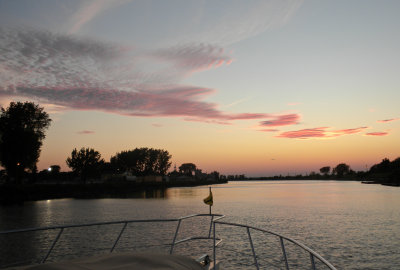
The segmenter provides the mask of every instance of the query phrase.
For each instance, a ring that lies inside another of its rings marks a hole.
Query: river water
[[[231,182],[227,184],[213,185],[214,205],[211,212],[227,215],[224,221],[241,223],[274,231],[302,242],[320,254],[338,269],[400,269],[400,188],[347,181],[253,181],[249,182]],[[69,199],[29,202],[22,205],[0,206],[0,231],[11,229],[130,219],[148,219],[173,218],[196,213],[209,213],[209,208],[202,201],[208,194],[208,186],[196,187],[172,188],[162,191],[143,192],[135,198],[114,199],[116,198],[81,200]],[[50,244],[48,237],[55,237],[56,231],[49,235],[26,233],[22,236],[0,236],[0,268],[10,265],[16,261],[26,263],[34,261],[33,257],[42,257],[44,248]],[[102,240],[112,242],[122,225],[113,225],[106,230],[101,228],[91,231],[65,232],[54,250],[54,257],[66,258],[74,253],[85,254],[94,246],[100,250],[102,245],[94,242]],[[228,240],[243,241],[236,237],[240,233],[226,228],[220,232],[224,241],[220,249],[238,253],[237,258],[247,253],[249,259],[237,259],[243,263],[238,265],[236,260],[228,260],[225,269],[255,269],[251,257],[251,249],[243,243],[230,245]],[[260,263],[263,269],[284,269],[279,242],[266,237],[267,244],[256,242],[256,248],[262,256],[271,257],[273,252],[279,253],[275,259]],[[126,238],[119,243],[116,251],[131,248],[136,243],[135,250],[140,250],[144,244],[137,239],[143,238],[143,234],[134,234],[132,226]],[[151,225],[146,224],[144,229],[149,230],[147,240],[150,244],[159,232],[169,232],[173,236],[176,226]],[[84,244],[68,240],[73,238],[72,234],[77,234],[84,238]],[[305,265],[296,262],[291,269],[309,269]],[[288,257],[297,260],[304,255],[291,255],[291,247],[288,247]],[[160,238],[170,242],[171,236],[160,236]],[[188,227],[187,231],[193,230]]]

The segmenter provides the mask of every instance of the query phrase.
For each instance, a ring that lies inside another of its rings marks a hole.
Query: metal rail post
[[[174,237],[171,247],[170,252],[171,255],[173,252],[174,247],[178,233],[180,226],[182,220],[180,218],[179,220],[176,231]]]
[[[211,223],[213,224],[213,251],[214,267],[216,263],[216,224],[215,222]]]
[[[117,244],[119,240],[122,235],[122,234],[127,226],[127,222],[125,222],[124,225],[117,238],[113,245],[113,246],[110,251],[110,253],[112,253]]]
[[[313,270],[316,270],[315,262],[314,261],[314,257],[312,253],[310,251],[310,255],[311,265]]]
[[[53,242],[51,247],[46,255],[41,262],[41,263],[45,263],[50,254],[54,248],[61,235],[63,232],[64,228],[61,228],[57,236]]]
[[[285,262],[286,269],[289,270],[289,268],[287,256],[283,240],[283,239],[280,235],[279,239],[280,237],[280,242],[283,254],[283,255]]]
[[[256,269],[259,270],[259,267],[255,252],[252,239],[250,233],[249,227],[246,227],[248,236],[249,238],[250,243],[254,259],[255,265],[256,265]]]

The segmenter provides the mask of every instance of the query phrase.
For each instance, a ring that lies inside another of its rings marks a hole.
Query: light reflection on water
[[[227,184],[213,186],[214,201],[213,212],[228,215],[227,220],[272,230],[300,241],[317,251],[339,269],[399,269],[400,263],[400,204],[400,188],[375,185],[364,185],[357,182],[313,181],[256,181],[252,182],[231,182]],[[202,203],[202,199],[208,195],[208,186],[196,187],[173,188],[162,191],[155,191],[140,194],[133,198],[126,199],[56,200],[33,202],[26,203],[22,206],[0,206],[0,230],[68,224],[143,218],[174,218],[195,213],[208,213],[208,207]],[[33,256],[39,256],[40,247],[48,244],[47,238],[40,234],[31,235],[12,242],[20,257],[29,253]],[[110,247],[109,243],[120,229],[117,225],[107,231],[95,230],[91,239],[103,239],[105,244],[96,244],[100,251]],[[119,248],[132,246],[131,241],[137,241],[140,235],[133,235],[134,228],[130,228],[133,234],[127,233],[127,237]],[[153,231],[174,232],[175,225],[164,227],[155,226]],[[233,233],[233,229],[222,232],[225,239],[240,237]],[[67,245],[71,252],[78,247],[78,243],[59,243]],[[1,248],[10,240],[0,238]],[[89,237],[91,233],[83,232],[81,234]],[[0,257],[0,265],[4,258],[4,253]],[[275,246],[271,244],[270,250],[274,250]],[[229,244],[223,246],[228,250]],[[15,255],[8,253],[8,257]],[[61,240],[66,241],[68,236]]]

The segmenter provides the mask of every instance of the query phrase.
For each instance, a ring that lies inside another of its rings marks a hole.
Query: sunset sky
[[[43,106],[53,120],[44,141],[38,167],[39,171],[56,164],[69,171],[65,161],[74,148],[92,147],[107,161],[118,152],[139,147],[148,147],[169,150],[173,164],[194,163],[205,172],[218,171],[223,174],[245,174],[249,176],[319,172],[320,167],[348,163],[353,170],[364,170],[386,158],[391,160],[400,156],[400,1],[339,0],[323,1],[261,0],[257,1],[157,0],[35,0],[0,0],[0,104],[6,108],[11,101],[33,101]]]

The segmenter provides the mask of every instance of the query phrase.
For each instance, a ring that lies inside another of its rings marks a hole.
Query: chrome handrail
[[[330,269],[333,270],[337,270],[335,267],[315,251],[301,243],[291,238],[287,237],[275,232],[255,227],[236,223],[220,221],[223,217],[219,217],[213,221],[214,225],[214,236],[215,234],[215,224],[218,224],[246,228],[253,255],[254,262],[257,270],[259,269],[259,267],[250,232],[250,229],[273,235],[279,237],[280,242],[286,269],[289,270],[289,266],[287,256],[286,250],[284,244],[284,240],[288,241],[296,245],[309,253],[310,257],[311,265],[311,269],[316,270],[315,261],[314,263],[314,258],[316,258],[320,261]],[[216,261],[216,249],[214,246],[213,252],[214,252],[213,256]]]
[[[107,225],[124,224],[122,228],[112,246],[109,253],[113,252],[127,225],[131,223],[143,223],[166,222],[178,222],[178,224],[174,236],[173,240],[171,244],[170,254],[172,254],[174,249],[175,245],[185,242],[193,240],[206,239],[212,239],[210,236],[206,237],[191,237],[181,240],[177,240],[178,235],[181,222],[184,220],[196,217],[211,216],[210,229],[215,215],[218,217],[223,217],[223,215],[217,214],[194,214],[192,215],[184,216],[179,218],[171,219],[156,219],[134,220],[111,221],[109,222],[99,222],[80,224],[63,225],[43,227],[30,228],[10,230],[4,231],[0,231],[0,235],[19,233],[28,232],[40,231],[53,230],[59,230],[59,231],[46,254],[43,258],[40,263],[45,263],[49,257],[65,229],[71,228],[75,228]]]
[[[216,236],[216,224],[246,228],[247,233],[252,252],[253,257],[256,268],[258,270],[259,266],[250,231],[250,229],[277,236],[280,242],[286,269],[289,270],[289,266],[284,240],[293,243],[309,253],[311,262],[311,269],[316,270],[315,265],[314,258],[316,258],[330,269],[332,270],[336,270],[336,268],[315,251],[301,243],[291,238],[289,238],[275,232],[246,225],[236,223],[220,221],[226,216],[219,214],[195,214],[173,219],[157,219],[135,220],[128,220],[104,222],[100,222],[81,224],[64,225],[56,226],[43,227],[0,231],[0,235],[27,232],[50,230],[59,230],[48,251],[40,263],[45,263],[59,240],[65,229],[72,228],[96,226],[120,224],[124,224],[121,229],[110,250],[110,254],[113,252],[128,224],[133,223],[171,222],[178,222],[172,242],[170,245],[171,247],[169,253],[173,254],[174,247],[178,244],[194,240],[213,240],[213,258],[216,262],[216,247],[223,241]],[[207,216],[211,217],[210,224],[210,229],[208,235],[204,237],[195,236],[177,240],[181,223],[184,220],[196,217],[201,217],[203,216]],[[211,237],[211,230],[213,234]]]

